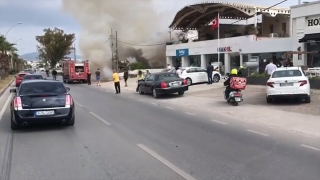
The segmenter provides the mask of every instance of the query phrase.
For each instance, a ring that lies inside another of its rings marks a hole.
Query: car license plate
[[[239,97],[235,97],[235,101],[240,102],[241,100],[241,98]]]
[[[283,87],[289,86],[293,86],[293,83],[280,83],[280,86]]]
[[[48,116],[53,115],[56,113],[52,110],[50,111],[36,111],[35,114],[37,116]]]

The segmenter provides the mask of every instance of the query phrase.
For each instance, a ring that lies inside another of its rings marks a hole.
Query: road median
[[[15,76],[11,75],[10,76],[4,79],[5,80],[0,80],[0,96],[4,95],[3,94],[13,82],[14,81],[14,77]]]

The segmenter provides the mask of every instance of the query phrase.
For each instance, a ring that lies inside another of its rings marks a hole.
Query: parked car
[[[28,80],[33,80],[42,79],[46,79],[42,77],[44,76],[37,74],[28,74],[24,76],[23,81]]]
[[[24,76],[28,74],[28,73],[21,72],[19,73],[15,76],[15,81],[16,87],[19,87],[21,83],[23,80]]]
[[[32,124],[41,123],[45,123],[58,122],[64,124],[68,126],[73,126],[75,122],[75,108],[73,99],[71,95],[69,94],[70,88],[64,86],[62,82],[51,80],[34,80],[30,81],[23,81],[19,88],[10,89],[10,93],[14,93],[10,108],[11,112],[11,129],[14,130],[21,128],[19,127],[27,126]]]
[[[304,74],[303,70],[299,67],[281,67],[283,68],[278,68],[274,71],[270,77],[267,82],[266,95],[266,99],[267,103],[272,103],[274,100],[288,98],[294,98],[305,99],[303,100],[307,103],[311,103],[310,92],[310,85],[308,77]]]
[[[161,72],[159,73],[153,73],[146,76],[144,81],[140,81],[138,84],[139,86],[138,90],[139,94],[152,94],[154,98],[158,98],[160,95],[178,93],[179,95],[183,95],[185,91],[189,90],[188,89],[187,80],[179,77],[177,74],[169,72]]]
[[[188,85],[191,85],[197,83],[203,83],[208,82],[208,76],[206,70],[200,67],[181,67],[180,70],[182,71],[180,77],[183,78],[187,80]],[[220,81],[221,77],[221,75],[219,72],[215,71],[213,71],[212,78],[215,83]],[[172,69],[166,69],[162,71],[165,72],[172,72]]]
[[[34,70],[26,69],[22,71],[25,73],[32,74],[34,73]]]

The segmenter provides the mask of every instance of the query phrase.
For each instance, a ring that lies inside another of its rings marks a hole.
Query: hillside
[[[38,61],[37,56],[38,58],[38,52],[30,52],[32,53],[28,53],[20,55],[20,58],[30,61]],[[80,59],[83,58],[79,55],[76,55],[77,60],[78,59]],[[71,54],[67,56],[73,58],[74,56],[75,55]]]

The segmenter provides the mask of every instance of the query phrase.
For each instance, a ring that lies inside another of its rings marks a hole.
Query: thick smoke
[[[62,6],[64,11],[72,15],[82,27],[82,31],[80,35],[79,42],[80,51],[85,59],[89,59],[91,63],[91,67],[95,69],[99,68],[103,69],[104,74],[106,77],[110,76],[111,70],[111,56],[112,58],[111,44],[112,40],[107,41],[110,37],[112,27],[113,31],[114,36],[116,30],[119,40],[118,47],[119,60],[124,60],[129,57],[148,65],[154,66],[165,65],[165,45],[159,46],[133,46],[121,42],[125,42],[135,44],[154,44],[160,42],[165,42],[169,39],[169,35],[166,22],[168,18],[173,19],[172,15],[166,15],[166,13],[158,13],[153,0],[68,0],[62,0]],[[115,41],[112,42],[115,46]]]

